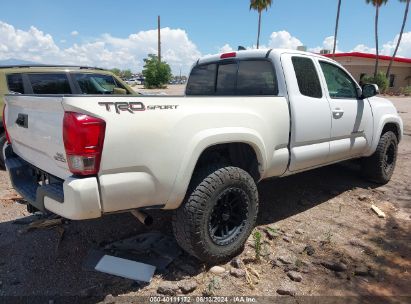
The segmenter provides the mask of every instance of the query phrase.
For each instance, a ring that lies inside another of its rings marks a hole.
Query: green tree
[[[393,55],[390,61],[389,65],[387,69],[386,75],[387,79],[390,75],[390,72],[392,65],[394,59],[396,55],[399,48],[404,30],[407,19],[409,8],[410,0],[398,0],[401,2],[406,2],[406,6],[405,8],[403,20],[399,36],[396,47],[394,51]]]
[[[126,70],[121,71],[121,77],[126,79],[130,79],[132,77],[132,73],[131,70],[128,69]]]
[[[335,54],[336,49],[337,39],[338,34],[339,20],[340,16],[341,0],[338,0],[337,13],[335,27],[334,39],[333,50],[333,59]]]
[[[120,69],[116,68],[114,68],[110,70],[114,75],[119,76],[121,75],[121,73]]]
[[[365,84],[369,83],[372,84],[377,84],[381,93],[383,93],[387,90],[389,83],[388,79],[387,78],[383,72],[378,72],[376,76],[370,76],[366,75],[361,78],[362,83]]]
[[[374,74],[374,78],[378,77],[377,76],[378,71],[379,55],[378,35],[378,24],[379,14],[379,10],[381,6],[386,4],[388,0],[366,0],[366,3],[369,4],[371,3],[375,8],[375,33],[376,53],[376,60]]]
[[[268,9],[272,4],[272,0],[250,0],[250,10],[252,9],[258,11],[259,17],[258,22],[258,26],[257,45],[257,50],[259,47],[260,36],[261,26],[261,19],[262,11],[264,10],[268,10]]]
[[[144,59],[145,64],[142,73],[145,78],[144,84],[146,88],[158,88],[162,87],[169,82],[172,76],[170,66],[164,61],[160,62],[157,56],[153,54],[149,54],[148,57]]]

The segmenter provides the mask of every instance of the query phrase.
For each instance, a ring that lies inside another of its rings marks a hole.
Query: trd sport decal
[[[153,110],[160,109],[158,110],[178,109],[176,108],[180,105],[148,105],[147,108],[147,110]]]
[[[138,111],[155,110],[168,110],[177,109],[178,105],[148,105],[147,107],[141,102],[99,102],[98,104],[105,107],[107,111],[109,111],[110,112],[113,107],[119,115],[121,111],[126,111],[130,113],[133,113]]]

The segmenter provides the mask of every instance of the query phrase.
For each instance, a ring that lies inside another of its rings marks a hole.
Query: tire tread
[[[380,184],[384,184],[388,182],[393,174],[386,176],[384,169],[384,157],[387,144],[394,139],[397,150],[398,141],[396,135],[392,131],[388,131],[381,135],[375,152],[370,156],[364,159],[363,160],[363,171],[365,175],[368,179],[372,181]],[[397,156],[395,156],[395,162]]]
[[[256,210],[251,218],[247,219],[251,223],[252,229],[257,219],[258,201],[258,195],[257,188],[252,177],[245,171],[236,167],[225,167],[221,164],[212,164],[199,169],[194,175],[189,187],[185,201],[178,209],[173,212],[172,220],[173,231],[178,244],[187,252],[201,260],[210,263],[215,263],[226,259],[238,253],[238,249],[234,250],[227,255],[227,253],[221,254],[217,252],[210,250],[202,239],[202,217],[205,211],[208,201],[219,186],[223,185],[227,179],[244,182],[252,192],[252,198],[256,204]]]

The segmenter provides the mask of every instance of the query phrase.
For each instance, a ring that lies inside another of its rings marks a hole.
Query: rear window
[[[67,75],[65,74],[57,74],[45,73],[43,74],[28,74],[29,80],[34,94],[71,94],[71,91]]]
[[[9,74],[8,76],[7,74],[7,79],[8,89],[10,93],[15,93],[24,94],[24,90],[22,76],[21,74]]]
[[[243,61],[214,63],[194,67],[190,75],[186,91],[186,95],[274,95],[278,95],[278,85],[273,66],[270,61],[262,60],[247,60]]]
[[[235,90],[237,70],[237,64],[235,63],[232,63],[228,64],[220,64],[218,68],[216,91],[217,96],[218,95],[235,95]]]
[[[124,90],[129,94],[125,87],[118,82],[116,80],[113,76],[109,75],[101,74],[84,74],[77,73],[79,74],[74,74],[74,78],[78,84],[83,95],[84,94],[115,94],[114,89],[120,89]]]
[[[292,57],[292,61],[294,68],[299,88],[301,94],[307,96],[315,98],[322,98],[322,90],[316,68],[315,68],[314,63],[310,58],[300,57]]]
[[[209,64],[203,65],[195,66],[192,70],[187,84],[186,95],[214,95],[215,91],[215,80],[216,74],[217,64]]]
[[[237,95],[278,95],[278,89],[276,77],[271,63],[267,61],[240,61],[239,66],[237,84]]]

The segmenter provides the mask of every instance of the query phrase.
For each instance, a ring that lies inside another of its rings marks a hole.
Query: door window
[[[84,73],[74,73],[74,78],[78,84],[81,90],[82,94],[113,94],[115,88],[126,90],[128,94],[128,92],[125,87],[118,83],[113,76],[109,75],[102,74]]]
[[[330,97],[335,99],[342,98],[357,99],[357,89],[356,85],[350,76],[343,70],[337,66],[333,64],[326,62],[320,61],[320,65],[324,75],[327,85]]]

